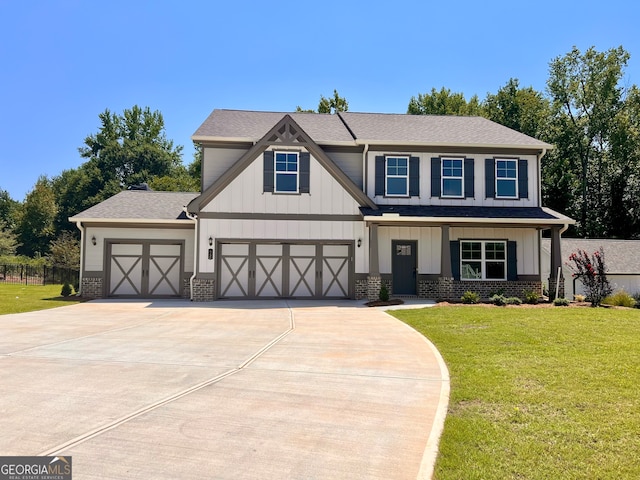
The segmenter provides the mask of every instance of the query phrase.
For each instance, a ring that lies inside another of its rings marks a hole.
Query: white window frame
[[[518,169],[519,165],[518,159],[514,158],[495,158],[495,167],[494,171],[495,179],[495,197],[505,199],[515,199],[519,198],[518,185]],[[498,178],[498,162],[502,162],[500,161],[515,162],[515,177],[506,177]],[[513,181],[515,185],[515,196],[507,196],[499,195],[498,185],[499,181]]]
[[[410,160],[409,156],[399,155],[390,155],[385,157],[385,196],[392,197],[409,197],[409,178]],[[406,160],[406,175],[390,175],[388,172],[388,159]],[[389,193],[388,190],[388,178],[405,178],[405,193],[401,194]]]
[[[442,157],[441,160],[441,190],[440,190],[442,198],[465,198],[464,183],[464,158],[448,157]],[[461,162],[461,168],[462,176],[447,176],[445,177],[444,172],[445,167],[444,165],[445,161],[457,161]],[[446,195],[444,185],[445,178],[449,180],[460,180],[460,187],[461,195]]]
[[[274,193],[285,194],[299,194],[300,167],[300,157],[299,152],[295,151],[274,151]],[[295,155],[296,159],[296,172],[282,171],[277,170],[278,159],[277,161],[278,155]],[[278,190],[278,175],[288,175],[292,176],[295,175],[296,181],[296,186],[295,191],[283,190]]]
[[[463,240],[460,240],[460,280],[469,281],[503,281],[507,280],[508,272],[508,251],[507,253],[508,243],[506,240],[488,240],[467,239]],[[477,243],[481,244],[481,259],[463,259],[463,243]],[[486,244],[500,243],[504,245],[504,259],[488,259],[486,252]],[[491,262],[499,262],[504,264],[504,278],[487,278],[487,270],[486,265]],[[474,278],[468,278],[463,275],[464,270],[463,265],[466,262],[481,262],[481,268],[480,277]]]

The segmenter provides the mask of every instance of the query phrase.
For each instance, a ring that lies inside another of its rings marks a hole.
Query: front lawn
[[[401,310],[390,312],[430,339],[441,353],[449,369],[451,378],[451,397],[435,473],[436,479],[616,479],[640,478],[640,311],[631,309],[494,307],[480,306],[448,306],[414,310]]]
[[[12,313],[20,313],[37,310],[41,310],[81,302],[80,298],[73,296],[64,298],[60,296],[62,285],[21,285],[0,283],[0,315]]]

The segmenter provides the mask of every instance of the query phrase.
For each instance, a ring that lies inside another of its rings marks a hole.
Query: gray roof
[[[284,117],[287,113],[231,110],[219,110],[215,109],[193,135],[194,140],[200,139],[223,140],[228,139],[243,140],[251,142],[257,142],[276,124]],[[343,143],[354,144],[354,139],[339,117],[335,115],[307,113],[288,113],[293,119],[315,142],[320,144]]]
[[[148,221],[161,221],[182,219],[187,220],[182,208],[200,194],[193,192],[162,192],[139,190],[127,190],[119,193],[90,208],[71,217],[69,221],[99,220],[104,219],[114,220],[137,219]]]
[[[564,217],[548,209],[544,209],[540,207],[496,207],[474,206],[449,206],[419,205],[379,205],[376,210],[366,207],[361,207],[360,209],[364,216],[380,216],[391,213],[396,213],[401,217],[405,216],[414,217],[434,217],[451,218],[455,217],[466,218],[474,218],[483,219],[487,218],[496,219],[521,219],[544,220],[556,220]]]
[[[392,114],[342,112],[336,115],[309,113],[289,113],[298,125],[318,144],[383,145],[403,144],[408,145],[476,147],[480,146],[491,147],[536,149],[551,148],[551,145],[481,117]],[[194,134],[192,138],[196,141],[238,141],[255,142],[261,139],[287,113],[232,110],[214,110]]]
[[[502,146],[536,148],[550,148],[550,145],[487,119],[479,117],[423,115],[361,113],[344,112],[340,114],[356,137],[361,143],[377,143],[439,145],[485,146]]]
[[[605,255],[605,263],[610,273],[623,273],[640,274],[640,240],[595,239],[587,239],[561,238],[561,246],[562,264],[568,262],[569,256],[574,253],[579,249],[585,251],[590,255],[602,247]],[[542,238],[542,247],[548,254],[550,251],[550,239]]]

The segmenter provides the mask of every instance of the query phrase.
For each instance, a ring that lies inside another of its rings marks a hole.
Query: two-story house
[[[497,290],[520,297],[525,290],[542,291],[541,244],[542,231],[550,230],[552,247],[549,286],[553,293],[560,261],[559,236],[574,220],[541,206],[540,164],[550,145],[480,117],[432,116],[357,113],[321,114],[214,110],[191,138],[203,147],[201,194],[125,191],[71,218],[82,231],[82,288],[84,296],[190,296],[194,301],[228,298],[377,298],[383,282],[394,295],[458,300],[467,289],[486,297]]]

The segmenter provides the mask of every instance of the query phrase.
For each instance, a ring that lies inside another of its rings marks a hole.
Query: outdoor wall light
[[[95,235],[93,235],[91,239],[93,245],[95,246],[97,243],[97,241]]]
[[[208,239],[209,246],[212,246],[213,242],[213,240],[211,236]]]
[[[359,238],[357,241],[357,247],[360,248],[362,243],[362,239]]]

